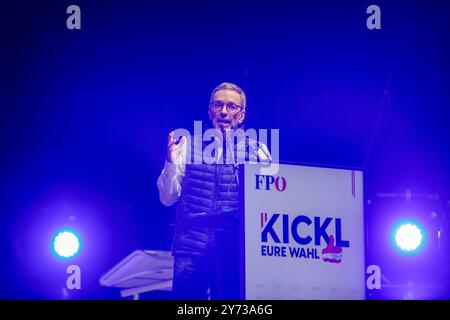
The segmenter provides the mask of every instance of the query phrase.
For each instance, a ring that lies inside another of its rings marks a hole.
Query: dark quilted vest
[[[206,254],[209,249],[215,247],[216,243],[216,236],[218,232],[229,232],[237,228],[237,212],[239,205],[239,196],[237,167],[231,164],[203,164],[186,164],[186,170],[182,185],[181,196],[178,207],[176,228],[172,250],[174,254],[190,254],[201,255]],[[192,154],[203,151],[192,148]]]

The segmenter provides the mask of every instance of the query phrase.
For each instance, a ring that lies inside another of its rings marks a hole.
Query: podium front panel
[[[280,164],[278,172],[273,175],[261,175],[262,165],[248,165],[244,166],[243,189],[244,199],[243,214],[245,274],[243,280],[245,299],[365,299],[365,291],[363,196],[363,171],[295,165]]]

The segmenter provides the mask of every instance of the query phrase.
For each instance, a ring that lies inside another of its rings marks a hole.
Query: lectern
[[[172,287],[173,271],[173,258],[170,251],[136,250],[121,261],[100,278],[100,284],[103,286],[123,289],[120,292],[122,297],[133,297],[133,299],[138,300],[140,294],[151,291],[158,290],[163,290],[170,291]]]

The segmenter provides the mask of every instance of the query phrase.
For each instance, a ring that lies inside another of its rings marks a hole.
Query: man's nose
[[[224,116],[228,115],[228,111],[227,106],[226,104],[223,104],[222,109],[221,107],[220,113],[223,117]]]

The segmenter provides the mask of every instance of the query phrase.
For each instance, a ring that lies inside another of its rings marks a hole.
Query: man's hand
[[[177,160],[181,152],[182,147],[185,142],[186,139],[183,135],[177,144],[176,140],[173,138],[174,132],[172,132],[174,131],[170,132],[168,136],[167,151],[167,161],[173,163]]]

